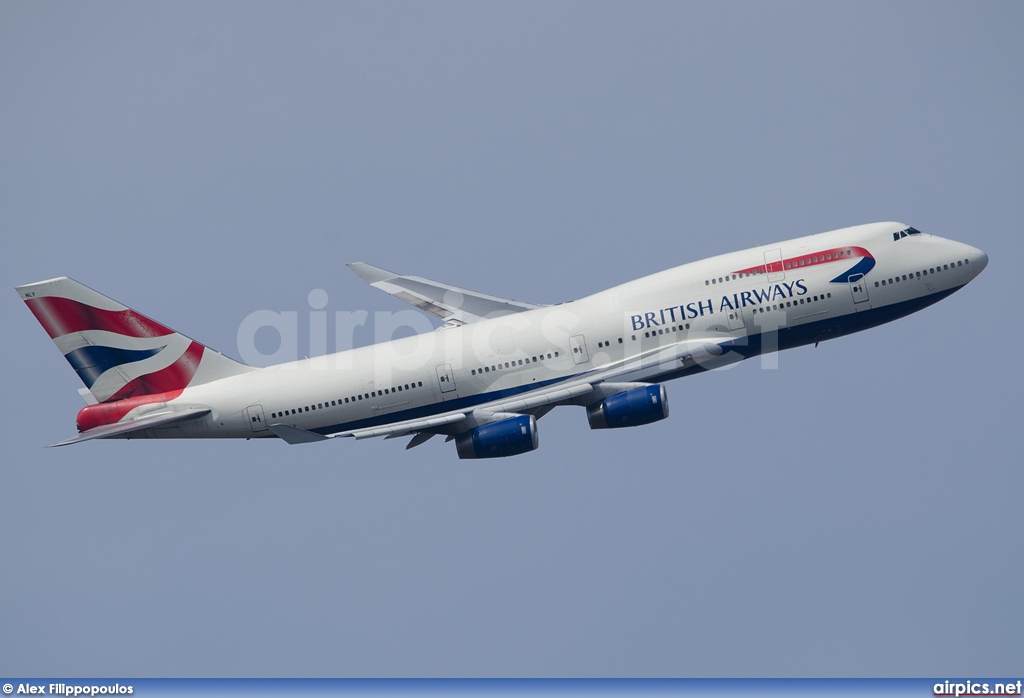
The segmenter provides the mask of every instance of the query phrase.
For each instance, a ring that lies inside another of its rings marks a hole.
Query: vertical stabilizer
[[[20,286],[16,290],[76,372],[97,402],[106,403],[133,397],[181,392],[186,387],[258,370],[235,361],[67,277]]]

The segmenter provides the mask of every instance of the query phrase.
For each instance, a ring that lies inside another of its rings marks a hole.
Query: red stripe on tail
[[[172,330],[130,309],[119,311],[104,310],[73,300],[56,296],[45,296],[26,300],[27,305],[51,338],[86,330],[102,330],[137,338],[165,336],[174,333]]]

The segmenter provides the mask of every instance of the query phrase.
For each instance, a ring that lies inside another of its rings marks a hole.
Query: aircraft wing
[[[472,428],[480,423],[505,418],[514,413],[535,412],[539,416],[558,405],[573,404],[584,405],[615,393],[642,385],[635,382],[653,365],[677,365],[682,367],[700,364],[710,369],[731,363],[742,358],[742,354],[727,351],[736,340],[717,336],[688,340],[651,350],[625,360],[612,363],[557,384],[423,419],[402,421],[371,428],[340,432],[331,436],[361,439],[378,437],[393,438],[412,434],[457,432]],[[414,440],[409,448],[426,440]]]
[[[109,438],[121,436],[147,429],[169,425],[198,418],[210,413],[210,409],[191,409],[184,411],[149,415],[127,422],[121,422],[97,427],[82,433],[77,436],[51,445],[55,447],[73,444],[99,438]]]
[[[654,349],[628,359],[611,363],[556,384],[541,387],[518,394],[420,419],[400,421],[369,428],[338,432],[327,435],[278,424],[269,424],[270,431],[290,444],[308,443],[338,437],[351,437],[358,440],[377,437],[392,438],[415,435],[407,448],[417,446],[437,433],[452,434],[471,429],[481,424],[508,418],[516,414],[534,413],[538,418],[555,406],[569,404],[585,405],[616,393],[645,385],[641,378],[652,365],[673,365],[686,366],[698,363],[710,369],[741,359],[743,355],[727,350],[737,340],[710,336],[705,338],[693,339]]]
[[[493,296],[415,276],[403,276],[360,261],[346,265],[367,283],[443,320],[447,324],[458,325],[467,324],[483,319],[516,313],[537,308],[542,306]]]
[[[579,381],[565,386],[557,386],[550,389],[544,389],[507,399],[494,401],[463,410],[427,419],[398,422],[378,427],[339,433],[337,436],[352,437],[359,439],[378,437],[395,437],[467,421],[472,414],[486,413],[490,414],[513,413],[566,402],[592,391],[593,387],[588,381]]]

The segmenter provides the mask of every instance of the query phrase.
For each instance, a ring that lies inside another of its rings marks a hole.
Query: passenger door
[[[580,364],[588,362],[589,358],[584,335],[575,335],[569,337],[569,344],[573,359],[575,364]]]
[[[456,386],[450,363],[444,363],[436,366],[436,373],[439,386],[441,392],[446,393],[451,392],[456,390]]]
[[[867,283],[864,279],[864,274],[859,273],[849,276],[849,283],[854,302],[855,304],[865,302],[869,300],[867,288]]]
[[[247,407],[245,411],[250,423],[251,428],[253,432],[259,432],[267,430],[266,420],[263,410],[262,405],[257,404]]]
[[[781,249],[775,249],[764,252],[765,266],[765,270],[768,275],[767,280],[770,284],[785,280],[784,266]]]

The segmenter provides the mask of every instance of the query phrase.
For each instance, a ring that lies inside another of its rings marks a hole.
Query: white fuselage
[[[154,437],[272,437],[267,424],[282,424],[326,435],[443,413],[618,368],[615,380],[662,381],[755,355],[831,338],[887,322],[930,305],[972,280],[988,264],[984,252],[962,243],[918,233],[893,240],[906,226],[881,223],[833,231],[709,258],[638,279],[569,303],[535,309],[320,357],[279,365],[186,389],[175,403],[211,408],[209,417],[145,434]],[[724,355],[705,351],[720,346]]]

